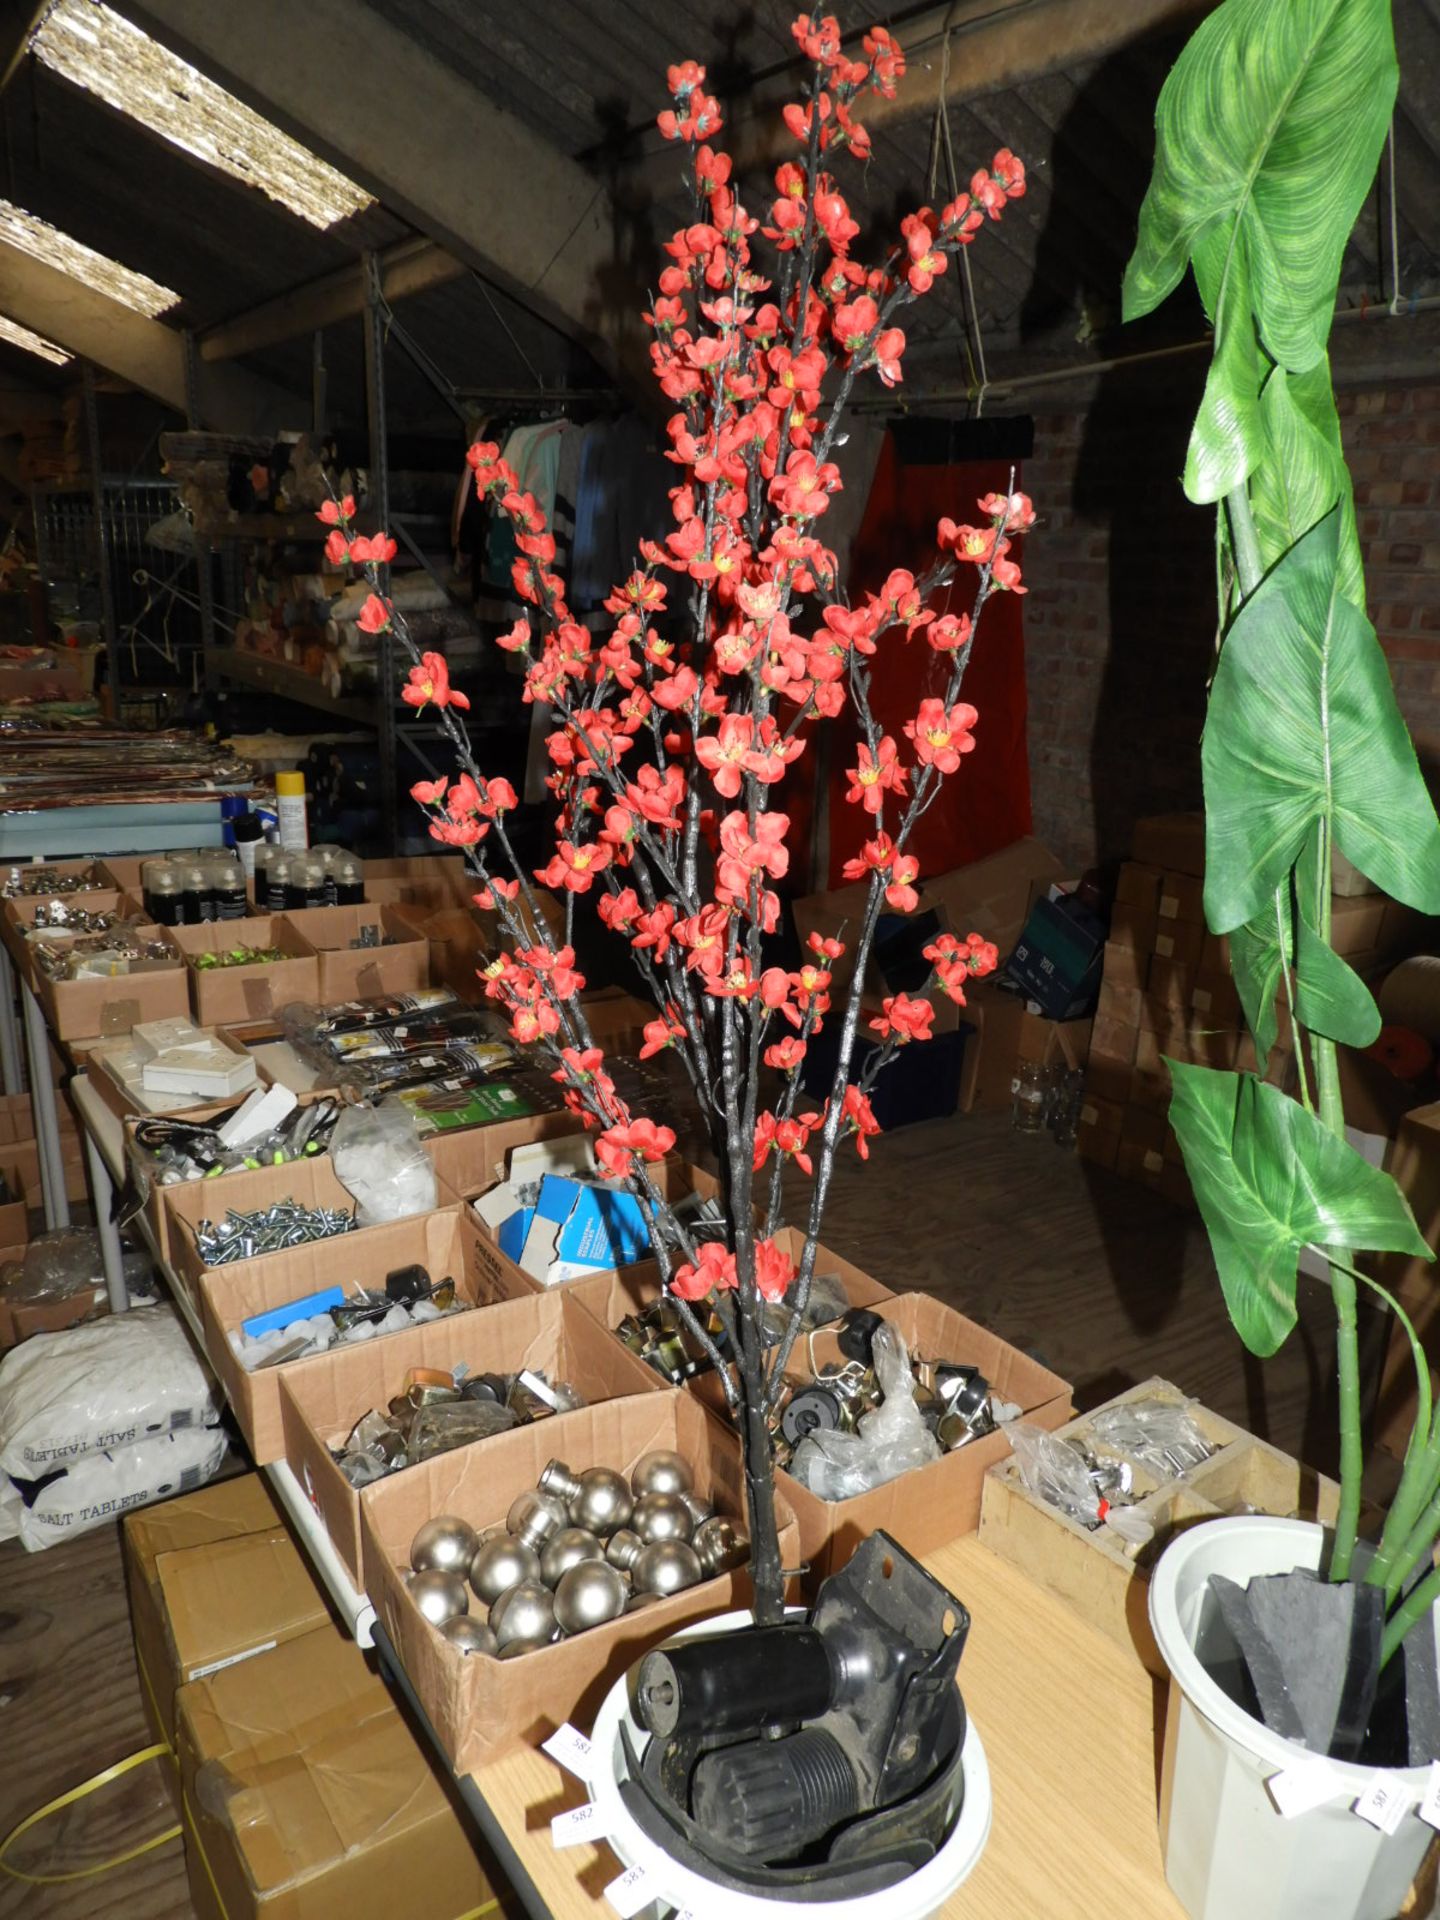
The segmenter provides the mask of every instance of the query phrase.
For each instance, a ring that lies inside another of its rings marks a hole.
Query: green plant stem
[[[1361,1428],[1356,1279],[1342,1260],[1330,1260],[1330,1285],[1337,1318],[1336,1345],[1339,1409],[1340,1475],[1341,1492],[1328,1575],[1335,1583],[1349,1579],[1358,1529],[1364,1461]],[[1310,1036],[1316,1083],[1318,1112],[1323,1125],[1339,1139],[1345,1138],[1335,1042],[1312,1031]],[[1320,937],[1329,945],[1331,934],[1331,851],[1327,822],[1319,821],[1316,836],[1316,890]]]
[[[1440,1597],[1440,1569],[1435,1569],[1416,1586],[1387,1622],[1382,1639],[1381,1658],[1382,1667],[1401,1646],[1411,1627],[1430,1610]]]
[[[1337,1317],[1336,1348],[1339,1403],[1340,1479],[1341,1493],[1328,1576],[1336,1582],[1349,1578],[1358,1528],[1363,1470],[1356,1283],[1350,1272],[1331,1261],[1330,1284]],[[1242,600],[1249,597],[1263,578],[1263,563],[1254,517],[1246,488],[1241,485],[1226,496],[1227,517]],[[1338,1138],[1344,1139],[1344,1123],[1334,1042],[1311,1032],[1318,1113],[1322,1124]],[[1320,937],[1330,942],[1331,850],[1326,822],[1318,824],[1316,844],[1316,890]],[[1302,1029],[1295,1027],[1296,1053],[1303,1056]]]

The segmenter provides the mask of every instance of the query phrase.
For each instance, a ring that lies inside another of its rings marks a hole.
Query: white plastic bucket
[[[1355,1799],[1376,1779],[1373,1769],[1326,1760],[1334,1778],[1334,1798],[1287,1820],[1277,1809],[1265,1785],[1274,1775],[1315,1763],[1307,1749],[1272,1732],[1234,1703],[1197,1657],[1196,1644],[1204,1635],[1211,1650],[1227,1639],[1206,1589],[1213,1574],[1245,1585],[1252,1576],[1320,1566],[1324,1534],[1313,1522],[1239,1515],[1206,1522],[1183,1532],[1165,1549],[1152,1573],[1148,1608],[1156,1642],[1172,1674],[1161,1788],[1160,1821],[1167,1880],[1192,1920],[1392,1920],[1402,1906],[1434,1831],[1411,1807],[1391,1836],[1352,1811]],[[1417,1805],[1429,1780],[1429,1768],[1398,1769],[1385,1777],[1404,1783]]]
[[[616,1773],[622,1763],[620,1727],[627,1723],[637,1752],[643,1752],[648,1737],[630,1714],[627,1685],[623,1679],[608,1692],[597,1717],[592,1738],[591,1789],[610,1846],[624,1865],[644,1869],[659,1905],[695,1915],[697,1920],[792,1920],[811,1907],[823,1907],[825,1920],[924,1920],[936,1913],[975,1867],[989,1836],[992,1806],[990,1779],[981,1739],[970,1721],[963,1748],[964,1796],[960,1817],[950,1837],[934,1858],[897,1886],[863,1897],[827,1900],[818,1892],[809,1893],[804,1902],[767,1898],[721,1887],[672,1859],[632,1819],[621,1797]],[[749,1623],[749,1613],[733,1612],[699,1622],[673,1637],[678,1640],[716,1633]]]

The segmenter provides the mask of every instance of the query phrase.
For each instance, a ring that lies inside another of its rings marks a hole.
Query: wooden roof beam
[[[120,0],[129,17],[285,130],[331,161],[461,261],[482,268],[536,313],[585,345],[609,370],[649,381],[648,343],[638,317],[640,284],[617,252],[615,211],[603,184],[514,115],[487,99],[363,0],[247,0],[246,6],[195,5],[193,0]]]
[[[176,329],[146,317],[13,246],[0,241],[0,311],[185,415],[187,411],[184,335]],[[237,432],[273,433],[283,427],[303,425],[309,417],[308,404],[241,369],[198,367],[200,419],[208,427]]]
[[[317,279],[205,330],[199,337],[203,359],[213,362],[264,349],[361,315],[365,308],[364,265],[359,262]],[[467,273],[464,263],[431,240],[416,237],[383,251],[379,260],[382,292],[389,303],[445,283]]]

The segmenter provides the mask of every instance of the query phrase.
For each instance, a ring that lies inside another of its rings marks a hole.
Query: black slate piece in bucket
[[[1434,1619],[1428,1612],[1411,1629],[1402,1644],[1409,1765],[1424,1766],[1440,1758],[1440,1672],[1437,1668]]]
[[[1277,1733],[1301,1743],[1314,1753],[1349,1759],[1358,1753],[1369,1724],[1378,1676],[1384,1599],[1378,1590],[1325,1581],[1310,1570],[1254,1577],[1244,1589],[1218,1575],[1210,1583],[1224,1619],[1246,1662],[1263,1722]]]

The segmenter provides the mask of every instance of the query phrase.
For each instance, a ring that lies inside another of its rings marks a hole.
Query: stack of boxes
[[[1166,1118],[1171,1093],[1166,1057],[1222,1069],[1256,1064],[1229,967],[1228,943],[1207,933],[1203,909],[1203,816],[1161,816],[1138,824],[1134,858],[1120,869],[1090,1054],[1079,1134],[1080,1154],[1187,1205],[1193,1203],[1178,1144]],[[1283,1061],[1272,1060],[1272,1073],[1283,1069]]]
[[[200,1920],[247,1920],[344,1912],[350,1920],[450,1920],[499,1906],[507,1890],[485,1870],[433,1764],[359,1649],[337,1625],[259,1475],[219,1483],[124,1520],[124,1547],[136,1655],[150,1730],[170,1751],[165,1771],[181,1817],[192,1902]]]
[[[1194,1204],[1178,1144],[1166,1117],[1172,1091],[1166,1057],[1215,1069],[1259,1070],[1230,968],[1228,940],[1208,933],[1203,913],[1204,815],[1194,812],[1150,817],[1137,822],[1133,860],[1121,866],[1089,1059],[1079,1137],[1081,1155],[1186,1205]],[[1332,945],[1362,977],[1370,977],[1407,948],[1421,923],[1420,916],[1377,892],[1336,893],[1332,903]],[[1277,1006],[1278,1038],[1267,1059],[1266,1078],[1290,1091],[1296,1083],[1294,1044],[1284,1003]],[[1352,868],[1345,885],[1369,886]]]

